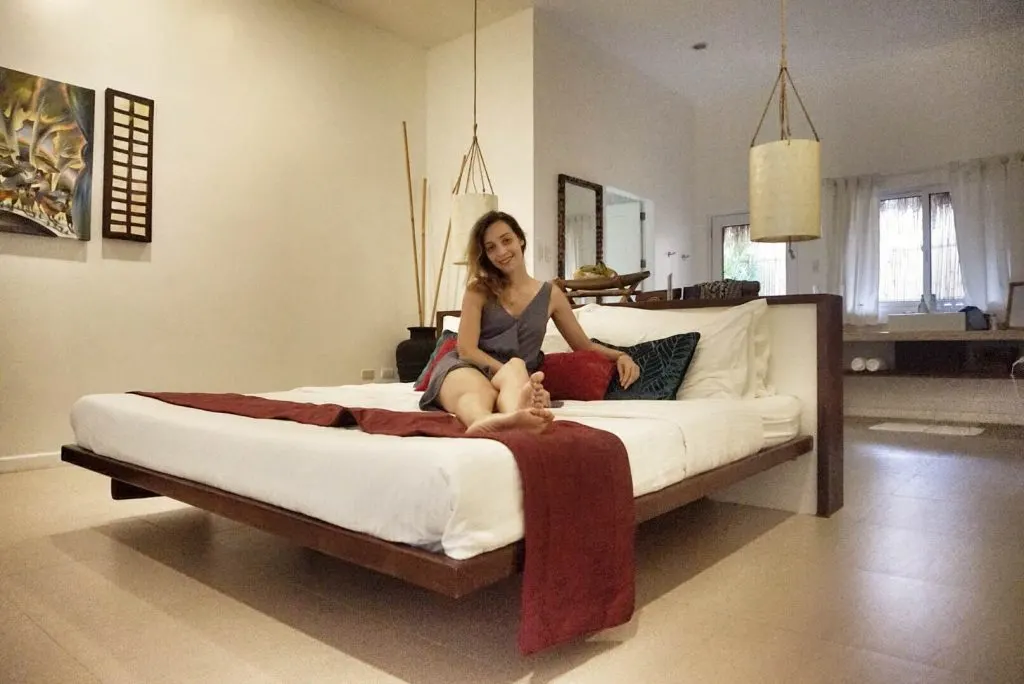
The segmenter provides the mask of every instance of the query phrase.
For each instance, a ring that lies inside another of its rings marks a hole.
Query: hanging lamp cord
[[[779,97],[779,111],[780,133],[781,139],[786,140],[791,139],[791,132],[786,91],[786,80],[791,86],[803,113],[809,124],[816,141],[820,141],[815,127],[799,94],[788,68],[788,61],[787,54],[788,42],[786,30],[786,0],[781,0],[780,7],[781,51],[779,71],[751,142],[751,147],[755,147],[757,138],[777,89],[781,86]]]
[[[788,109],[786,99],[786,80],[784,77],[781,81],[779,114],[780,122],[780,135],[781,139],[788,140],[790,137],[790,131],[788,119]],[[785,21],[786,0],[781,0],[780,7],[781,45],[780,71],[788,74],[787,51],[786,20]]]
[[[474,14],[473,37],[473,129],[475,139],[477,132],[477,62],[478,18],[478,0],[474,0]]]
[[[473,190],[493,193],[493,187],[478,139],[478,0],[474,0],[473,29],[473,132],[471,145],[465,156],[465,186],[463,187],[461,181],[462,174],[460,174],[460,181],[456,183],[455,193],[458,194],[462,190],[469,191],[471,187]]]

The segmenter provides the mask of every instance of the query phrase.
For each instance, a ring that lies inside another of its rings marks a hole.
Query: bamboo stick
[[[423,177],[422,182],[421,217],[420,234],[420,288],[418,288],[418,293],[421,311],[425,310],[426,306],[426,254],[427,250],[426,237],[427,205],[427,178]],[[421,326],[427,322],[421,320]]]
[[[408,140],[407,123],[403,120],[403,130],[407,179],[411,228],[413,252],[412,251],[414,270],[414,280],[416,285],[419,325],[423,327],[424,321],[424,307],[420,284],[419,265],[417,257],[418,252],[415,225],[415,209],[414,205],[410,158]]]

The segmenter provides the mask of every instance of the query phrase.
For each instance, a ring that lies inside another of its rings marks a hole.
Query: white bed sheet
[[[131,394],[99,394],[82,397],[71,409],[71,422],[77,444],[104,456],[200,482],[377,537],[439,551],[458,559],[469,558],[523,538],[519,474],[512,453],[499,441],[474,439],[402,438],[365,434],[355,429],[328,429],[282,421],[258,420],[185,408]],[[759,400],[742,400],[569,402],[555,411],[556,419],[569,419],[614,433],[624,442],[629,458],[636,497],[704,471],[747,456],[767,445]],[[416,411],[419,394],[408,383],[333,387],[311,387],[259,395],[283,400]]]

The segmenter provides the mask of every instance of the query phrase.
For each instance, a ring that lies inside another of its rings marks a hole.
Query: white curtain
[[[827,291],[844,297],[845,319],[848,324],[874,324],[879,322],[879,214],[878,181],[875,175],[824,180],[822,191],[822,230],[826,252]]]
[[[1004,316],[1011,273],[1015,279],[1024,279],[1024,153],[950,164],[950,188],[955,221],[955,229],[961,268],[967,301],[983,310]]]

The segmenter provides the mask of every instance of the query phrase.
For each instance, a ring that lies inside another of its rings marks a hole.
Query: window
[[[749,235],[749,223],[721,226],[721,269],[722,277],[727,279],[759,281],[760,285],[760,294],[766,296],[785,295],[787,290],[787,264],[786,243],[761,243],[751,242]]]
[[[956,240],[953,209],[949,191],[925,191],[917,193],[900,193],[883,198],[880,203],[879,228],[880,243],[879,302],[882,314],[916,312],[923,296],[930,307],[937,311],[954,311],[964,306],[964,292]]]

